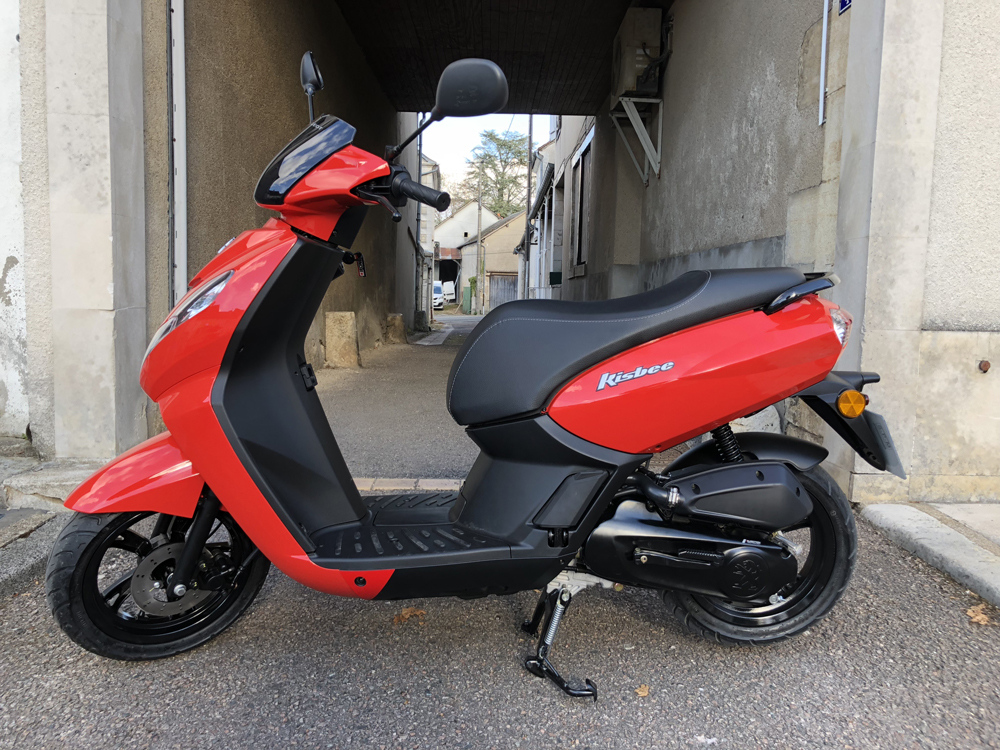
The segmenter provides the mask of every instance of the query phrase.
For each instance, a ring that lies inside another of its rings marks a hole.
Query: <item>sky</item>
[[[497,114],[470,118],[447,118],[440,122],[432,124],[423,134],[423,151],[426,156],[438,162],[444,178],[460,179],[464,174],[467,159],[479,142],[479,133],[485,130],[492,129],[502,132],[508,129],[526,134],[528,129],[528,115]],[[536,147],[548,140],[549,126],[549,115],[535,115],[533,135]]]

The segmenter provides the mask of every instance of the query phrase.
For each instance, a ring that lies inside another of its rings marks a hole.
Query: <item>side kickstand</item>
[[[547,678],[557,685],[563,692],[572,697],[591,697],[597,702],[597,687],[588,679],[584,680],[586,687],[575,688],[570,685],[559,673],[549,660],[548,656],[554,641],[560,623],[572,599],[572,594],[567,587],[551,594],[542,593],[531,620],[524,623],[521,628],[527,632],[537,632],[537,627],[543,613],[548,612],[545,628],[535,656],[526,660],[525,667],[533,674],[539,677]]]
[[[522,622],[521,630],[528,635],[537,636],[539,632],[539,625],[541,624],[543,617],[547,617],[552,612],[558,593],[557,591],[547,591],[543,590],[540,595],[537,603],[531,618]]]

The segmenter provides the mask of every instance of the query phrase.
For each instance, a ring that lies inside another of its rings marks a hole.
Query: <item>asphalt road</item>
[[[859,570],[845,597],[829,618],[795,641],[756,649],[723,647],[685,633],[652,593],[627,589],[622,593],[586,591],[573,601],[552,659],[568,676],[593,678],[601,692],[599,703],[570,699],[520,667],[531,646],[515,627],[534,604],[530,593],[471,601],[449,600],[374,603],[332,598],[308,590],[273,571],[258,601],[240,621],[208,645],[178,657],[151,663],[114,663],[82,651],[63,636],[49,616],[41,586],[0,604],[0,748],[341,748],[687,747],[778,748],[974,748],[1000,745],[1000,626],[972,624],[965,612],[976,601],[952,581],[887,542],[862,522]],[[425,612],[398,623],[405,605]],[[635,694],[640,685],[650,686],[647,698]]]
[[[306,589],[274,570],[257,601],[240,621],[208,645],[178,657],[150,663],[113,663],[80,650],[54,626],[38,583],[22,596],[0,600],[0,748],[515,748],[519,747],[660,748],[975,748],[1000,747],[1000,614],[988,608],[989,624],[974,624],[965,611],[980,602],[952,581],[885,540],[862,520],[858,571],[844,598],[829,617],[793,641],[757,649],[725,647],[692,636],[671,619],[654,593],[627,588],[623,593],[589,590],[575,598],[553,652],[554,663],[575,681],[588,676],[600,687],[599,703],[571,699],[521,668],[533,645],[516,628],[535,603],[531,592],[472,601],[444,600],[372,603],[328,597]],[[440,465],[440,476],[453,476],[476,451],[462,453],[461,431],[444,431],[424,448],[413,451],[409,422],[422,413],[433,426],[447,423],[442,399],[434,406],[406,401],[400,384],[446,376],[448,350],[444,347],[390,347],[373,357],[357,402],[336,415],[345,425],[340,439],[353,467],[386,476],[427,476]],[[347,380],[321,373],[324,403],[338,402]],[[380,404],[399,415],[392,426],[347,419],[364,415],[365,406],[377,414]],[[366,457],[367,431],[377,434],[378,456]]]
[[[478,454],[478,449],[451,417],[446,408],[446,385],[452,362],[461,344],[481,317],[457,315],[449,316],[436,315],[436,320],[454,327],[451,335],[439,346],[387,346],[364,353],[362,369],[317,370],[321,401],[349,468],[355,477],[394,478],[464,478]]]

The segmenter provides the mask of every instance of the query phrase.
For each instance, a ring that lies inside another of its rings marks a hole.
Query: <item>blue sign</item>
[[[839,0],[839,14],[843,14],[845,11],[851,7],[851,0]]]

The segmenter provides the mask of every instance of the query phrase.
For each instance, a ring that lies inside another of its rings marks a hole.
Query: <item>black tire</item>
[[[185,519],[172,519],[181,522],[171,539],[166,535],[155,537],[158,546],[137,534],[129,536],[136,524],[158,517],[151,513],[76,514],[69,521],[57,539],[49,559],[46,576],[46,592],[51,611],[62,630],[80,646],[103,657],[129,661],[157,659],[174,655],[204,644],[227,628],[247,609],[261,588],[269,572],[270,562],[260,553],[250,559],[253,545],[228,514],[220,514],[219,523],[228,534],[228,546],[236,565],[249,561],[235,585],[219,592],[200,591],[200,603],[182,614],[166,617],[153,616],[136,609],[137,603],[131,599],[132,613],[125,610],[131,596],[128,568],[131,564],[136,568],[165,541],[183,542]],[[116,550],[122,575],[113,587],[119,590],[112,601],[101,589],[99,579],[105,558],[112,549]],[[220,551],[226,545],[216,544]]]
[[[800,571],[799,579],[789,587],[788,601],[781,604],[755,608],[710,597],[675,591],[665,591],[663,597],[668,609],[692,632],[719,643],[758,645],[781,641],[802,632],[827,615],[846,589],[852,575],[857,555],[857,529],[848,500],[840,488],[823,469],[816,467],[806,472],[796,474],[812,498],[814,510],[807,520],[812,538],[808,559]]]

